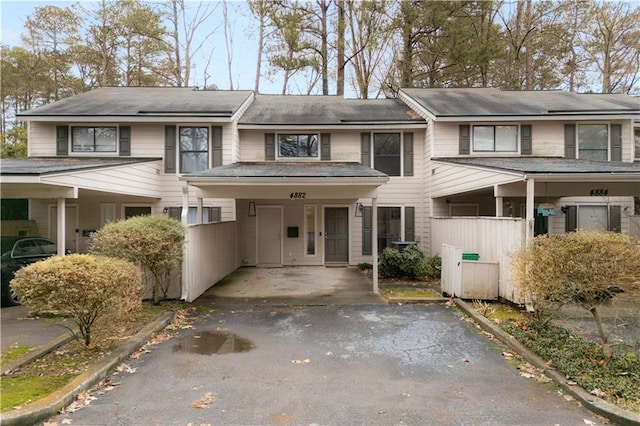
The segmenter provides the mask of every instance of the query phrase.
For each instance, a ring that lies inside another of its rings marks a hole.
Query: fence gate
[[[450,296],[460,296],[462,284],[462,249],[448,244],[442,244],[442,253],[441,288],[443,292]]]

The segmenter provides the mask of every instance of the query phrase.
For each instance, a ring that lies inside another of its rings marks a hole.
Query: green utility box
[[[480,257],[478,253],[468,252],[462,252],[462,260],[474,261],[478,261]]]

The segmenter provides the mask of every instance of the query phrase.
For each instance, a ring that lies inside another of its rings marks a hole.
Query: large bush
[[[26,266],[17,272],[12,282],[13,289],[23,298],[23,302],[31,311],[42,312],[51,312],[68,317],[78,326],[78,331],[71,330],[75,337],[81,338],[86,346],[90,346],[106,320],[113,323],[124,320],[133,312],[139,308],[141,303],[139,294],[142,281],[135,265],[119,259],[83,254],[73,254],[66,256],[57,256]]]
[[[144,284],[151,287],[153,302],[157,304],[167,296],[172,270],[179,266],[182,260],[185,235],[185,227],[179,220],[158,216],[137,216],[123,221],[110,223],[94,234],[91,243],[91,252],[97,254],[120,258],[138,264],[142,267]]]
[[[398,278],[421,279],[428,275],[429,269],[423,252],[417,246],[409,246],[401,252],[393,248],[385,248],[380,255],[379,264],[379,269],[381,276],[389,278]]]
[[[626,236],[618,233],[586,232],[582,231],[559,235],[538,236],[526,247],[515,254],[513,261],[513,270],[515,283],[521,290],[540,318],[551,318],[555,308],[564,304],[576,304],[583,307],[593,315],[603,347],[603,351],[606,357],[610,356],[608,337],[603,328],[598,309],[601,305],[609,301],[619,292],[629,292],[634,293],[640,291],[640,249]]]

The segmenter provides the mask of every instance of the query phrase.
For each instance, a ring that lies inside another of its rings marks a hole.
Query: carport
[[[327,162],[319,163],[243,162],[218,167],[194,174],[186,175],[179,178],[185,182],[183,206],[188,207],[188,186],[197,187],[198,210],[201,211],[203,198],[231,198],[236,200],[236,217],[238,221],[237,238],[242,241],[246,240],[255,243],[257,253],[261,236],[266,235],[270,229],[277,228],[273,239],[281,239],[273,244],[274,250],[282,250],[281,234],[285,233],[284,224],[276,220],[273,226],[244,226],[241,218],[260,216],[260,205],[278,208],[286,213],[287,206],[297,203],[314,202],[340,203],[341,208],[349,212],[346,226],[351,237],[354,232],[348,220],[356,216],[358,200],[370,200],[372,208],[372,234],[377,236],[377,188],[388,181],[388,176],[376,170],[357,163]],[[327,254],[329,245],[334,243],[330,239],[332,235],[323,222],[313,231],[314,243],[318,239],[318,246],[322,253],[318,264],[326,266],[332,264],[332,257]],[[378,293],[377,246],[377,239],[372,239],[373,291]],[[272,266],[283,266],[275,262]]]

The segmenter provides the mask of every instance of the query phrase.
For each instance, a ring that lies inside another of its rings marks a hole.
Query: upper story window
[[[606,124],[579,124],[577,131],[578,157],[580,159],[603,161],[608,161],[609,143],[609,126]]]
[[[518,152],[518,126],[514,125],[479,125],[473,127],[473,152]]]
[[[318,134],[278,134],[278,158],[318,158]]]
[[[390,176],[401,176],[401,142],[400,133],[377,133],[373,135],[373,167],[377,170],[382,172]]]
[[[179,134],[180,166],[180,173],[190,173],[205,170],[209,168],[209,127],[179,127]]]
[[[117,127],[77,127],[73,126],[71,134],[72,144],[72,152],[117,152]]]

